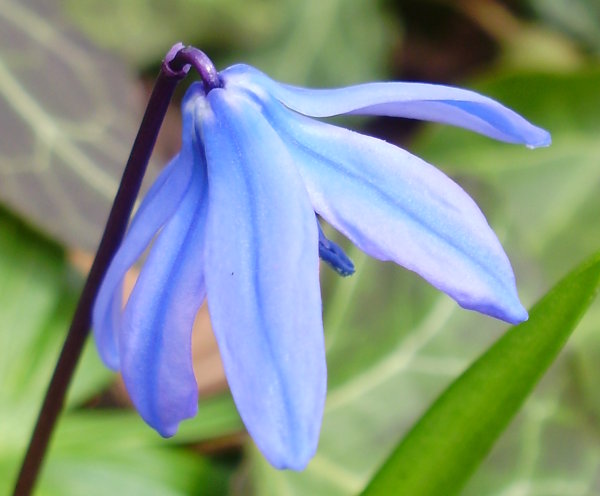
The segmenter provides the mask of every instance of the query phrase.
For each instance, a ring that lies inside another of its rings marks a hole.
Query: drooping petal
[[[124,276],[145,250],[155,235],[176,210],[190,183],[197,144],[194,135],[194,118],[193,107],[196,96],[204,94],[201,84],[193,84],[187,92],[182,103],[183,122],[182,145],[181,151],[162,171],[145,196],[132,220],[125,237],[107,270],[95,301],[92,318],[94,334],[100,356],[108,367],[118,371],[119,365],[118,340],[116,333],[118,329],[122,306]]]
[[[403,150],[380,140],[306,118],[272,101],[265,110],[289,148],[301,173],[315,209],[324,218],[368,254],[382,260],[391,260],[418,273],[436,287],[450,295],[462,306],[514,323],[527,319],[527,315],[518,298],[511,266],[500,244],[477,205],[457,184],[431,165]]]
[[[256,105],[228,90],[214,89],[207,96],[210,105],[199,112],[208,163],[209,199],[206,245],[206,281],[210,316],[231,390],[239,412],[251,436],[269,461],[276,467],[302,469],[316,450],[326,390],[326,375],[318,268],[317,228],[314,215],[301,179],[280,139],[264,119]]]
[[[225,81],[233,85],[250,89],[260,95],[266,91],[282,102],[288,108],[305,115],[315,117],[325,117],[343,114],[378,115],[409,118],[433,121],[462,127],[502,141],[524,144],[531,147],[548,146],[552,140],[548,132],[530,123],[518,114],[492,99],[469,90],[448,86],[422,83],[388,82],[368,83],[336,89],[308,89],[279,83],[272,80],[258,70],[246,65],[236,65],[222,72]]]
[[[197,386],[192,368],[191,335],[194,318],[205,297],[203,247],[207,200],[204,160],[197,157],[190,185],[177,210],[165,226],[156,240],[144,265],[123,314],[119,331],[119,343],[121,358],[121,370],[126,387],[135,406],[145,420],[163,436],[171,436],[176,432],[179,422],[196,414],[197,408]]]
[[[122,308],[124,277],[129,269],[141,255],[160,228],[174,212],[189,183],[191,168],[191,161],[183,159],[181,153],[164,169],[145,197],[134,218],[126,236],[114,257],[105,275],[97,296],[93,310],[93,327],[99,353],[105,363],[114,370],[118,370],[119,366],[118,339],[117,334]]]

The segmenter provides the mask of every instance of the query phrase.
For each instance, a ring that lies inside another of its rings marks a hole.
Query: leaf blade
[[[600,287],[600,252],[568,274],[533,307],[530,314],[530,320],[510,330],[501,338],[446,390],[403,439],[363,492],[361,496],[375,496],[381,494],[454,494],[465,483],[469,476],[486,455],[496,439],[508,424],[539,379],[552,362],[593,300]]]

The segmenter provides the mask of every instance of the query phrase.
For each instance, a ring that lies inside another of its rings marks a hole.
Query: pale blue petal
[[[462,127],[502,141],[524,144],[530,147],[549,146],[551,139],[548,132],[528,122],[518,114],[497,102],[475,92],[454,87],[422,83],[392,82],[369,83],[337,89],[309,89],[282,84],[272,80],[258,70],[246,65],[235,65],[222,72],[225,83],[233,86],[250,89],[259,95],[268,92],[289,108],[302,114],[314,117],[325,117],[344,114],[379,115],[410,118],[433,121]]]
[[[194,85],[188,92],[183,102],[183,141],[181,151],[163,170],[144,198],[133,219],[126,235],[111,263],[105,275],[94,304],[92,320],[95,339],[99,353],[106,365],[114,370],[119,369],[119,359],[117,331],[121,314],[123,293],[123,283],[126,273],[142,254],[158,231],[174,213],[189,185],[192,172],[195,149],[197,145],[193,130],[194,122],[192,103],[202,86]]]
[[[316,212],[344,234],[368,254],[382,260],[391,260],[418,273],[436,287],[450,295],[461,305],[513,323],[526,319],[527,315],[518,298],[511,266],[500,244],[477,205],[457,184],[431,165],[399,148],[382,141],[301,116],[273,101],[265,110],[289,148],[301,173]]]
[[[126,387],[135,406],[144,420],[164,436],[171,436],[176,432],[179,422],[196,414],[198,394],[192,366],[191,335],[194,318],[205,297],[203,247],[207,200],[204,162],[197,157],[190,185],[176,212],[164,227],[153,246],[123,313],[119,335],[121,370]]]
[[[318,237],[315,217],[301,179],[280,139],[264,119],[256,105],[228,90],[214,89],[206,96],[211,106],[199,111],[208,162],[209,202],[206,236],[206,281],[210,316],[231,390],[239,412],[251,436],[270,463],[279,468],[303,469],[316,450],[326,391],[326,374],[318,270]]]
[[[122,308],[123,290],[123,284],[126,273],[139,257],[158,230],[172,212],[165,211],[160,200],[164,196],[163,191],[170,190],[174,185],[178,185],[180,181],[173,181],[173,171],[184,170],[179,165],[179,154],[162,171],[144,198],[119,249],[113,258],[100,287],[94,304],[92,318],[94,335],[99,353],[106,365],[114,370],[118,370],[119,365],[118,344],[117,332]],[[152,210],[166,214],[157,217]],[[154,201],[157,197],[159,202]]]

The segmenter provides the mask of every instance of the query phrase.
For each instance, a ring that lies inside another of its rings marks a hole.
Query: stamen
[[[356,271],[352,260],[348,257],[340,246],[327,238],[323,232],[318,219],[317,223],[319,234],[319,257],[341,276],[345,277],[351,275]]]

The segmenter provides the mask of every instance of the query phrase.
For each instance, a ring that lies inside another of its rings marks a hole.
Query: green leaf
[[[230,395],[222,395],[202,400],[198,413],[195,417],[182,422],[176,435],[168,439],[163,438],[145,423],[136,412],[129,410],[73,410],[66,412],[58,427],[53,448],[56,452],[84,451],[89,452],[112,450],[116,447],[160,447],[196,443],[243,431],[243,426]]]
[[[557,27],[571,36],[594,50],[598,55],[600,52],[600,34],[598,28],[600,21],[600,3],[596,0],[529,0],[528,2],[539,16],[550,24]]]
[[[172,0],[168,4],[158,1],[136,0],[125,2],[117,0],[66,0],[64,13],[71,19],[97,44],[124,55],[133,63],[141,67],[157,63],[175,40],[182,40],[187,44],[194,44],[203,49],[218,63],[243,62],[252,63],[273,77],[298,84],[341,85],[347,83],[376,79],[383,74],[390,48],[394,46],[398,30],[379,2],[366,2],[359,0],[308,0],[301,2],[293,0],[266,0],[249,2],[245,0],[216,1],[212,0]],[[223,56],[224,51],[235,55]]]
[[[2,125],[0,136],[0,200],[44,232],[67,245],[92,250],[96,247],[134,138],[143,102],[142,94],[136,102],[136,90],[124,65],[114,58],[93,47],[66,25],[57,10],[57,2],[0,0],[0,117]]]
[[[494,442],[512,418],[545,371],[553,361],[600,289],[600,252],[570,273],[536,304],[531,311],[529,321],[511,329],[447,389],[400,443],[363,492],[363,496],[398,494],[417,494],[423,496],[455,493],[466,481],[471,473],[487,454]]]
[[[216,1],[212,0],[173,0],[167,3],[159,0],[130,0],[123,2],[116,0],[64,0],[63,5],[65,15],[76,25],[96,44],[119,54],[138,67],[145,67],[156,64],[176,41],[197,45],[201,48],[207,45],[215,46],[221,50],[226,46],[253,50],[276,33],[286,18],[285,10],[290,2],[276,0],[265,0],[258,2],[239,0]]]
[[[399,30],[378,2],[366,2],[359,0],[308,0],[297,2],[289,1],[281,3],[281,23],[276,34],[263,45],[248,54],[248,61],[265,71],[274,78],[295,84],[313,86],[337,86],[380,79],[387,75],[386,62]]]
[[[69,268],[59,247],[33,232],[17,220],[0,209],[0,315],[0,373],[3,379],[3,384],[0,390],[0,411],[4,412],[0,428],[0,451],[25,441],[36,415],[70,321],[82,282],[81,277]],[[78,405],[106,385],[113,375],[100,362],[95,351],[88,344],[69,395],[69,406]]]
[[[45,465],[35,494],[41,496],[66,496],[120,494],[163,496],[185,496],[194,494],[226,495],[229,473],[227,467],[221,467],[189,451],[168,449],[157,447],[139,447],[135,444],[127,449],[121,446],[111,449],[91,449],[79,452],[74,450],[67,452],[52,452]],[[0,459],[0,470],[4,469]]]

